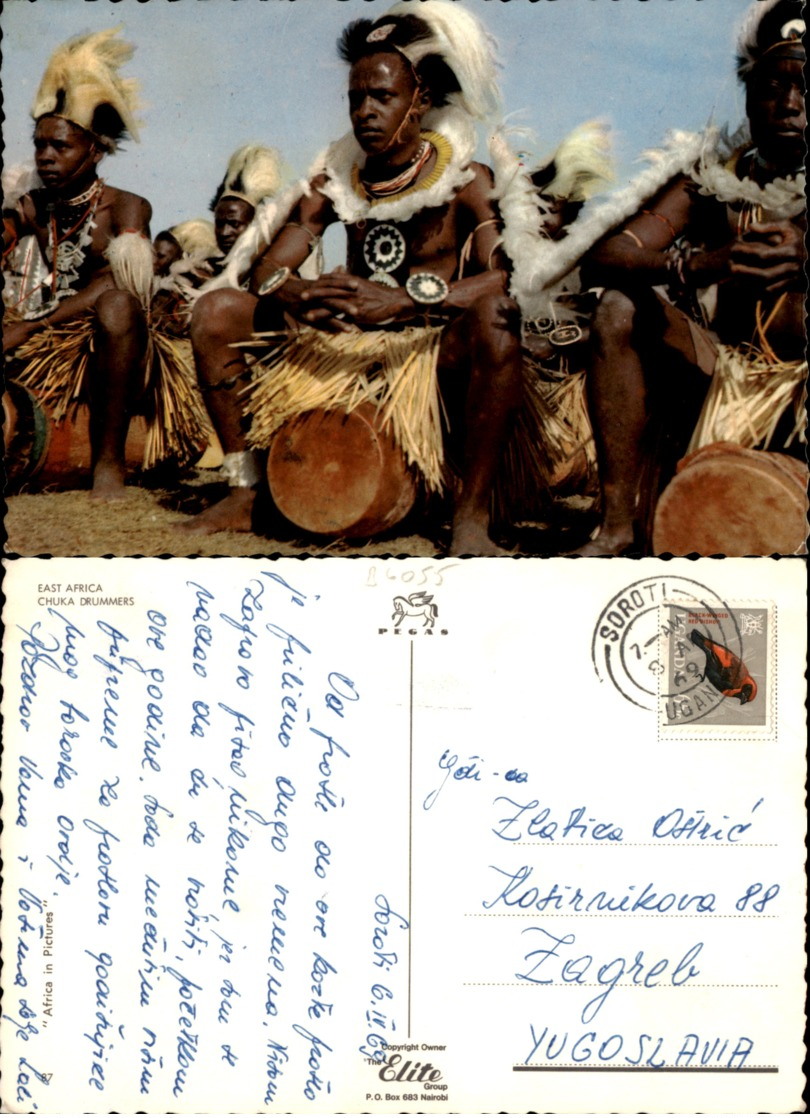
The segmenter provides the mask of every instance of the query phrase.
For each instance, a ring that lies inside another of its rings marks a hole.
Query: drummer
[[[603,494],[603,521],[598,534],[575,553],[581,555],[618,555],[643,549],[638,486],[650,413],[667,413],[668,436],[674,439],[673,461],[683,453],[711,377],[744,379],[752,362],[766,355],[771,367],[794,378],[797,407],[804,377],[804,282],[806,214],[803,177],[805,112],[803,76],[805,27],[801,0],[757,1],[743,22],[738,43],[738,75],[745,88],[749,135],[742,145],[725,152],[718,143],[689,175],[674,179],[619,231],[600,243],[592,253],[588,279],[592,285],[606,287],[592,325],[592,357],[589,375],[589,403],[597,442]],[[723,430],[702,442],[733,438]],[[654,290],[666,284],[666,298]]]
[[[192,531],[249,530],[259,474],[254,454],[247,450],[240,392],[244,384],[245,362],[231,344],[249,338],[254,330],[284,329],[285,315],[325,336],[360,330],[378,332],[383,352],[387,333],[408,324],[439,323],[438,367],[451,395],[462,389],[464,433],[460,491],[455,500],[451,549],[454,554],[491,555],[499,551],[489,535],[490,496],[509,419],[519,400],[521,364],[518,309],[506,295],[506,262],[498,248],[499,216],[491,195],[492,177],[488,168],[473,161],[475,116],[482,120],[497,95],[483,30],[470,13],[430,0],[411,16],[412,5],[400,5],[376,20],[357,20],[346,29],[338,49],[349,66],[349,105],[353,133],[331,148],[322,173],[316,176],[253,267],[250,294],[232,290],[217,290],[200,298],[192,322],[192,339],[200,373],[224,448],[231,492],[224,501],[196,517]],[[295,274],[330,224],[343,221],[348,237],[348,267],[308,281]],[[421,126],[426,113],[446,107],[455,124],[441,132],[434,112],[428,133]],[[453,23],[457,34],[439,37],[433,15]],[[481,79],[462,88],[453,66],[462,74],[476,74]],[[470,261],[460,279],[461,252],[469,239]]]
[[[157,277],[167,277],[170,273],[171,267],[183,258],[183,249],[171,229],[158,231],[153,241],[154,257],[154,272]]]
[[[82,320],[93,333],[96,359],[90,363],[91,436],[93,459],[93,498],[108,500],[124,497],[124,449],[132,404],[138,390],[147,343],[146,321],[137,300],[130,292],[117,288],[106,254],[117,239],[120,251],[130,245],[129,233],[147,239],[151,208],[146,199],[105,184],[98,176],[98,165],[105,154],[115,151],[120,141],[129,135],[137,138],[133,84],[119,78],[117,64],[108,62],[112,49],[107,43],[118,31],[106,31],[72,40],[56,51],[41,82],[33,107],[36,168],[44,186],[24,195],[13,210],[4,212],[4,250],[26,235],[35,236],[51,274],[47,279],[50,297],[34,313],[4,327],[3,349],[6,354],[25,346],[21,359],[28,361],[53,348],[51,328]],[[116,49],[124,59],[132,52],[126,44],[116,43]]]

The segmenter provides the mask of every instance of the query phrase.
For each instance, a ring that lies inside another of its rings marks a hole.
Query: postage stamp
[[[759,738],[771,736],[775,697],[773,689],[775,647],[775,610],[770,602],[750,602],[730,604],[725,610],[716,610],[697,600],[692,602],[667,601],[659,609],[660,661],[658,706],[659,730],[663,738],[681,737],[697,733],[702,737],[738,736]]]
[[[627,585],[609,601],[600,614],[593,633],[592,658],[597,677],[615,687],[631,704],[656,712],[661,740],[705,737],[742,736],[767,739],[773,735],[775,700],[773,685],[775,648],[775,608],[768,602],[727,602],[703,582],[675,574],[646,578]]]
[[[729,607],[716,592],[698,580],[674,574],[652,576],[629,583],[611,598],[602,611],[595,626],[592,642],[592,659],[597,676],[604,682],[610,682],[630,702],[645,709],[657,710],[659,697],[659,679],[664,671],[660,647],[663,636],[661,610],[668,603],[688,605],[699,601],[704,612],[716,615],[727,613]]]

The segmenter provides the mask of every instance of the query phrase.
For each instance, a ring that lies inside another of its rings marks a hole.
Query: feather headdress
[[[535,184],[548,196],[573,202],[584,202],[613,182],[614,174],[607,126],[599,121],[588,121],[576,126],[560,144],[551,159],[540,165],[532,174]]]
[[[190,256],[204,258],[216,255],[219,251],[216,242],[213,223],[205,218],[189,219],[172,227],[169,231],[184,253]]]
[[[501,134],[494,137],[491,149],[499,194],[499,203],[504,222],[504,247],[513,264],[510,290],[527,319],[554,317],[553,304],[563,289],[560,285],[597,241],[632,215],[651,197],[676,175],[692,168],[706,146],[713,142],[715,136],[677,132],[670,135],[664,150],[645,152],[649,165],[625,187],[609,196],[588,214],[569,226],[566,238],[556,241],[543,237],[538,228],[540,209],[537,196],[527,175],[517,171],[517,160]]]
[[[381,51],[396,51],[406,58],[432,97],[434,105],[455,104],[480,121],[491,120],[500,114],[501,100],[497,77],[496,42],[476,17],[448,0],[423,0],[415,15],[413,3],[400,2],[375,20],[358,20],[348,27],[340,43],[340,55],[351,64],[365,55]]]
[[[135,114],[139,107],[137,81],[119,76],[119,68],[132,57],[135,47],[116,38],[121,27],[73,38],[53,51],[30,112],[35,120],[51,114],[64,118],[93,134],[107,151],[114,151],[123,138],[138,140],[138,127]]]
[[[737,39],[737,74],[744,82],[764,56],[776,48],[793,46],[804,50],[803,36],[806,30],[803,0],[755,0],[739,27]]]
[[[275,149],[257,144],[247,144],[239,148],[230,158],[225,176],[217,190],[210,208],[214,210],[219,201],[226,197],[232,197],[248,202],[254,209],[263,198],[273,196],[278,192],[282,178],[282,159]]]
[[[441,0],[430,0],[419,7],[419,18],[427,24],[431,32],[430,39],[415,42],[409,47],[403,47],[402,52],[416,68],[428,55],[438,55],[448,66],[458,81],[461,93],[450,95],[449,100],[458,103],[477,119],[485,120],[497,115],[501,107],[501,99],[497,76],[496,42],[475,16],[455,4]],[[404,15],[412,10],[412,4],[399,2],[391,10],[389,16]]]

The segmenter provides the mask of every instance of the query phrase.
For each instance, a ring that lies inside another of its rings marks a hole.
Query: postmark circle
[[[705,716],[707,708],[717,707],[725,697],[705,680],[705,654],[689,638],[695,629],[728,648],[738,656],[742,655],[740,636],[734,614],[722,598],[707,586],[693,579],[673,574],[637,580],[614,595],[602,611],[594,629],[592,644],[592,658],[597,677],[604,682],[610,681],[626,700],[644,709],[654,710],[667,703],[682,703],[681,722]],[[701,696],[700,708],[693,714],[687,712],[691,695]]]

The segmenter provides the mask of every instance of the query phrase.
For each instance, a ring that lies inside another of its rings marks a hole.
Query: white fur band
[[[251,488],[259,482],[261,475],[258,463],[258,457],[255,451],[225,453],[221,469],[221,473],[226,479],[231,488]]]

